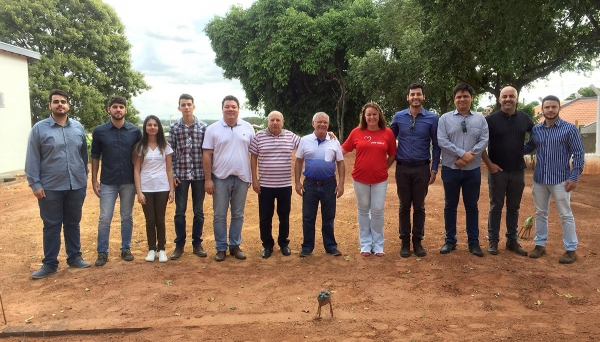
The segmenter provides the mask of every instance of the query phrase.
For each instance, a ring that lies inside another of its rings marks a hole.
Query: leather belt
[[[401,165],[409,167],[418,167],[422,166],[429,165],[430,161],[431,160],[424,160],[420,161],[397,161],[398,165]]]
[[[319,181],[311,179],[312,178],[305,177],[305,181],[308,181],[314,183],[318,185],[324,185],[329,183],[337,179],[336,178],[335,176],[323,181]]]

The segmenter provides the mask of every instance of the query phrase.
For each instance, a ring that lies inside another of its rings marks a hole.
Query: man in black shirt
[[[483,153],[482,158],[488,169],[488,179],[490,203],[490,208],[488,216],[488,233],[489,241],[488,254],[498,255],[498,247],[501,217],[505,199],[506,197],[506,224],[507,228],[506,237],[506,249],[527,257],[527,253],[518,242],[518,228],[520,203],[525,184],[524,177],[524,170],[526,166],[523,157],[525,135],[532,130],[533,122],[527,114],[521,111],[517,111],[518,95],[515,88],[508,86],[501,90],[499,101],[502,108],[486,117],[489,129],[489,140],[488,151]]]

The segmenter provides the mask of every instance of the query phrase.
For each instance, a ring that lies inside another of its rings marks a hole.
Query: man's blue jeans
[[[120,200],[121,232],[121,237],[122,241],[120,250],[130,249],[133,227],[133,222],[132,213],[136,192],[135,184],[112,185],[100,184],[100,213],[98,227],[98,233],[97,252],[108,254],[110,227],[117,198],[118,196]]]
[[[457,223],[457,209],[459,201],[461,189],[462,189],[463,201],[466,213],[466,229],[468,237],[468,244],[479,244],[479,233],[478,220],[479,216],[478,205],[478,201],[480,192],[481,178],[480,168],[476,168],[472,170],[468,170],[452,169],[443,165],[442,170],[442,178],[444,187],[445,197],[444,217],[445,223],[446,237],[445,242],[456,244],[457,240],[456,235],[457,231],[456,227]]]
[[[548,214],[551,195],[554,200],[562,225],[562,233],[564,248],[567,251],[576,251],[578,242],[576,231],[575,223],[570,204],[570,193],[565,190],[566,181],[559,184],[540,184],[534,182],[532,192],[536,209],[535,229],[536,235],[534,239],[535,245],[545,247],[548,236]]]
[[[175,189],[175,201],[176,205],[174,222],[176,237],[174,241],[176,248],[184,248],[186,241],[186,214],[189,189],[191,186],[193,214],[194,213],[192,229],[192,244],[193,248],[201,246],[204,221],[204,216],[203,205],[205,197],[204,180],[180,180],[180,184]]]
[[[302,251],[312,252],[315,245],[315,229],[316,219],[319,203],[321,203],[322,229],[322,234],[323,242],[326,252],[337,248],[337,244],[334,234],[334,222],[336,211],[336,197],[335,192],[337,185],[337,181],[333,180],[326,184],[320,185],[305,179],[303,185],[305,191],[302,198],[303,234],[304,239],[302,245]]]
[[[499,234],[500,230],[503,206],[506,198],[506,228],[507,226],[506,237],[507,241],[518,241],[519,213],[520,205],[525,184],[524,177],[524,170],[517,170],[515,171],[499,171],[495,173],[488,173],[488,180],[490,204],[490,208],[488,216],[488,236],[490,242],[499,242]]]
[[[212,178],[215,188],[213,195],[213,200],[214,218],[213,222],[216,247],[216,251],[226,251],[228,247],[238,247],[242,241],[242,229],[244,218],[244,212],[249,183],[244,182],[238,176],[230,176],[224,179],[215,178],[214,174]],[[227,241],[227,215],[230,204],[231,206],[231,218],[229,230],[229,245]]]
[[[40,216],[43,222],[43,243],[44,255],[43,264],[53,269],[57,269],[59,263],[57,258],[60,251],[61,243],[61,230],[64,226],[64,233],[65,247],[67,255],[67,263],[73,262],[76,258],[81,256],[80,227],[80,222],[82,215],[82,208],[86,194],[86,186],[80,189],[60,191],[44,190],[46,197],[38,199],[40,211]]]

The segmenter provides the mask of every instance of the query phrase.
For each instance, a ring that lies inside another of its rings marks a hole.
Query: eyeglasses
[[[409,128],[410,131],[413,131],[415,127],[416,119],[417,118],[412,117],[410,121],[411,124]]]
[[[461,128],[463,133],[466,133],[467,131],[466,122],[464,119],[461,123]]]

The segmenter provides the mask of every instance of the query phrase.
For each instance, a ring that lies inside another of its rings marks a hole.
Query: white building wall
[[[28,79],[28,65],[26,57],[0,50],[0,91],[3,95],[4,108],[0,106],[0,174],[13,174],[22,173],[24,168],[28,137],[31,127],[31,115]]]

